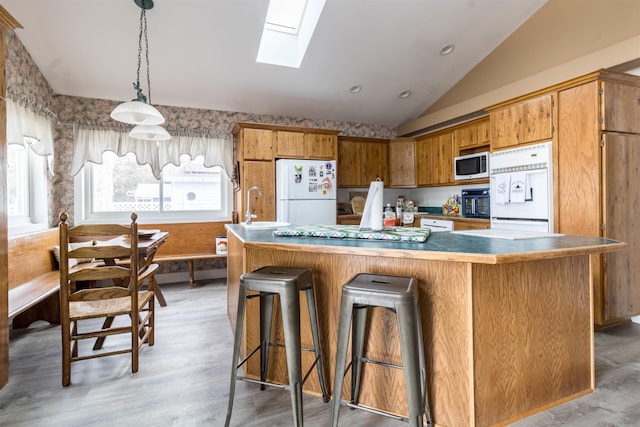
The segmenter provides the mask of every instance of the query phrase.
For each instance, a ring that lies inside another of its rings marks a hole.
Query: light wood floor
[[[0,426],[222,426],[226,415],[232,336],[226,313],[226,288],[223,281],[210,281],[190,290],[187,284],[164,285],[163,289],[169,305],[157,308],[156,345],[142,349],[139,372],[133,375],[130,370],[130,358],[125,355],[79,362],[72,365],[72,385],[64,389],[60,382],[60,328],[39,321],[28,329],[12,331],[10,349],[10,383],[0,390]],[[513,426],[640,426],[640,325],[627,325],[609,331],[596,333],[597,388],[594,393],[518,422]],[[271,387],[261,392],[258,385],[238,382],[231,426],[292,426],[289,392]],[[401,422],[363,412],[341,408],[340,426],[394,427],[407,425]],[[328,426],[331,404],[325,404],[320,397],[304,395],[305,426]]]

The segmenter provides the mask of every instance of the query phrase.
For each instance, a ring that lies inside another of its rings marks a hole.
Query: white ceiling
[[[547,1],[539,0],[328,0],[300,69],[294,69],[256,63],[256,57],[269,0],[155,0],[155,7],[147,12],[152,97],[152,104],[161,105],[395,126],[415,119],[457,82]],[[121,101],[134,99],[140,10],[132,0],[0,0],[0,4],[25,27],[15,31],[56,94]],[[454,53],[445,57],[439,55],[439,49],[449,43],[457,45]],[[399,99],[398,93],[408,89],[414,94],[407,99]],[[361,93],[353,94],[348,89],[355,84],[363,86]],[[146,93],[146,73],[143,65],[141,82]]]

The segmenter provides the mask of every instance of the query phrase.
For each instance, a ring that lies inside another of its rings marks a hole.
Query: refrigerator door
[[[277,210],[277,220],[291,223],[293,225],[336,225],[336,204],[335,200],[279,200]]]
[[[332,160],[306,160],[282,159],[276,161],[276,173],[277,179],[276,196],[278,200],[321,199],[331,199],[335,201],[337,192],[336,187],[336,162]]]

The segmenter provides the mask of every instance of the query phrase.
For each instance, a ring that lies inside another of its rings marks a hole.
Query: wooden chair
[[[142,272],[138,271],[138,236],[137,215],[132,213],[130,226],[110,224],[85,224],[69,228],[67,213],[61,213],[59,226],[60,242],[60,313],[62,344],[62,384],[67,387],[71,382],[71,363],[86,359],[131,353],[132,372],[138,372],[138,351],[145,342],[151,347],[154,343],[154,283],[153,276],[159,265],[153,263]],[[128,345],[114,344],[113,348],[102,349],[102,342],[108,335],[129,334]],[[75,283],[81,281],[97,282],[98,286],[87,289],[76,290]],[[80,247],[68,244],[77,241],[95,239],[94,245]],[[101,340],[92,350],[80,342],[89,339]],[[117,317],[128,318],[124,326],[118,322],[115,327],[112,320]],[[74,264],[73,259],[91,259],[95,262]],[[148,290],[139,290],[140,286],[148,278]],[[117,260],[128,258],[128,264],[116,264]],[[101,281],[107,280],[107,285],[100,286]],[[106,319],[101,326],[99,319]]]

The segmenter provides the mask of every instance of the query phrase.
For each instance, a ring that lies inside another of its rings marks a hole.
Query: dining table
[[[148,230],[138,229],[139,236],[138,241],[138,257],[139,273],[143,272],[153,263],[153,259],[158,249],[166,240],[169,236],[168,232],[157,230]],[[158,301],[161,306],[167,306],[166,300],[159,285],[156,280],[154,290],[155,294]],[[119,244],[128,247],[130,239],[124,236],[119,236],[108,241],[108,244]],[[106,265],[113,265],[126,262],[126,260],[103,259]]]
[[[142,230],[138,229],[138,272],[143,273],[153,263],[153,259],[158,249],[166,240],[169,236],[169,233],[158,230]],[[107,245],[120,245],[126,247],[130,246],[130,238],[123,236],[119,236],[104,242]],[[153,278],[149,280],[154,280],[154,294],[161,306],[167,306],[166,300],[158,283]],[[108,258],[103,258],[104,265],[109,265],[126,264],[127,260]],[[96,350],[101,348],[105,340],[106,336],[97,338],[93,348]],[[112,317],[107,317],[104,322],[103,328],[109,328],[115,319]],[[118,284],[122,286],[127,286],[127,284]]]

